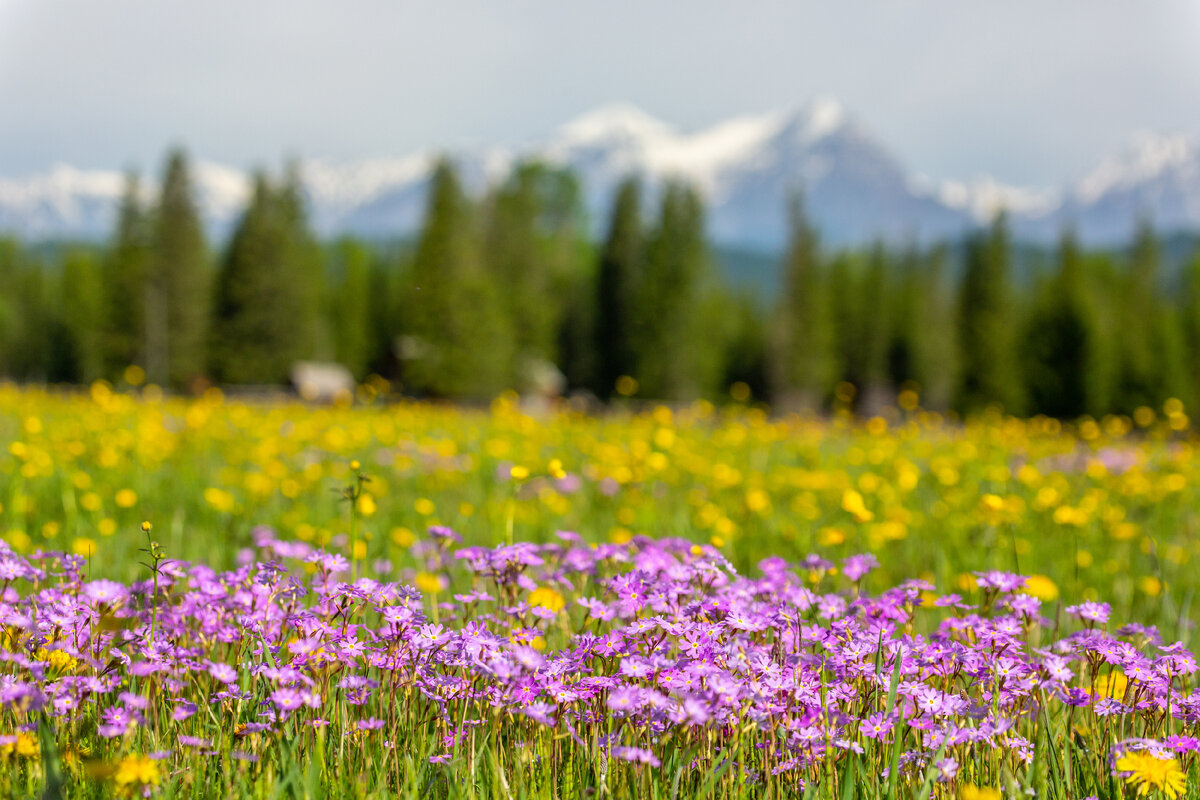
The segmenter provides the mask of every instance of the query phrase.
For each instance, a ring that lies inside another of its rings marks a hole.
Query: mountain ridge
[[[1141,131],[1071,186],[1015,187],[981,174],[967,180],[934,182],[910,169],[834,98],[818,97],[794,108],[732,117],[693,131],[682,131],[630,104],[603,105],[567,121],[541,139],[523,146],[487,146],[449,154],[459,162],[466,185],[478,194],[505,175],[518,159],[534,157],[578,171],[589,213],[598,234],[615,184],[629,173],[642,176],[652,197],[664,181],[675,177],[693,182],[706,198],[711,239],[722,244],[777,252],[786,240],[785,200],[789,192],[802,187],[810,212],[826,243],[837,246],[874,240],[925,242],[956,237],[987,221],[1002,206],[1009,212],[1015,235],[1035,241],[1052,241],[1064,225],[1072,225],[1087,244],[1111,245],[1126,241],[1144,216],[1164,230],[1200,228],[1200,141],[1187,135]],[[300,162],[314,226],[322,237],[350,233],[375,239],[412,234],[422,217],[426,180],[439,151],[430,149],[402,155],[340,162],[317,158]],[[75,237],[97,239],[109,236],[125,177],[114,170],[83,170],[60,163],[45,172],[22,179],[0,178],[0,230],[31,238]],[[198,201],[211,233],[223,236],[238,217],[249,194],[248,172],[199,159],[193,165]]]

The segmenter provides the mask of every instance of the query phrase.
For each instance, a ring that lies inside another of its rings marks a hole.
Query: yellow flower
[[[118,765],[112,779],[121,788],[141,786],[159,785],[160,781],[159,765],[152,759],[147,756],[134,756],[125,757]]]
[[[1047,576],[1039,574],[1028,577],[1025,582],[1025,591],[1029,594],[1045,602],[1051,602],[1057,599],[1059,595],[1059,591],[1057,585]]]
[[[97,545],[95,541],[86,537],[76,537],[72,543],[72,551],[76,554],[86,557],[90,557],[94,555],[97,549]]]
[[[30,733],[21,732],[16,735],[15,741],[4,743],[0,743],[0,757],[6,758],[15,754],[20,757],[31,758],[38,756],[40,751],[39,745],[34,737]]]
[[[1146,752],[1137,752],[1124,755],[1116,763],[1117,771],[1130,773],[1126,778],[1126,782],[1137,787],[1138,796],[1146,795],[1151,789],[1160,790],[1172,800],[1182,794],[1186,786],[1186,775],[1175,758],[1160,759]]]
[[[531,607],[541,607],[553,612],[557,612],[561,610],[565,607],[565,599],[562,594],[549,587],[540,587],[531,593],[528,602]]]
[[[979,787],[972,784],[962,784],[959,789],[959,796],[960,800],[1001,800],[1002,795],[999,789],[991,787]]]
[[[136,492],[128,488],[123,488],[116,493],[115,497],[115,501],[118,507],[123,508],[131,508],[137,503],[138,497]]]
[[[873,512],[866,508],[863,496],[858,492],[854,490],[846,490],[843,496],[842,503],[843,509],[853,515],[856,520],[861,523],[871,521],[874,517]]]
[[[1109,674],[1100,675],[1095,680],[1094,697],[1119,699],[1124,698],[1128,684],[1128,678],[1121,671],[1115,671]]]
[[[443,580],[439,575],[425,571],[417,573],[414,579],[414,583],[419,590],[426,594],[433,594],[441,591],[445,588],[445,584]]]
[[[368,493],[364,493],[357,499],[356,504],[358,513],[365,517],[369,517],[375,514],[378,509],[377,505],[373,497]]]

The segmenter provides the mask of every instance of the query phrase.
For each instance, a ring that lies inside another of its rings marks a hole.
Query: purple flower
[[[879,566],[877,558],[872,554],[864,554],[852,555],[844,560],[842,570],[844,575],[851,581],[858,581],[873,569]]]
[[[623,746],[612,747],[612,756],[618,759],[637,764],[643,764],[655,767],[661,766],[661,762],[648,750],[643,748]]]
[[[1096,623],[1102,625],[1108,622],[1111,610],[1109,604],[1105,603],[1089,601],[1082,602],[1084,603],[1069,606],[1065,609],[1067,613],[1077,616],[1083,620]]]

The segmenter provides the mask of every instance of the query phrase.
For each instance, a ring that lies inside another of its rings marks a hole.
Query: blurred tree
[[[888,375],[892,386],[898,388],[915,388],[924,407],[936,410],[946,410],[950,406],[957,380],[954,302],[945,275],[947,253],[945,245],[937,245],[926,253],[911,244],[900,255],[896,262],[898,273],[891,278],[897,286],[892,294],[891,313],[891,341],[888,354]]]
[[[818,409],[838,378],[839,366],[834,339],[834,327],[829,289],[823,275],[818,237],[807,216],[802,195],[797,191],[788,202],[789,241],[784,263],[782,293],[773,327],[770,366],[772,399],[784,409]]]
[[[281,272],[287,277],[279,282],[283,312],[295,312],[287,327],[285,337],[290,343],[290,356],[295,359],[330,358],[333,353],[332,335],[322,311],[322,303],[326,290],[321,251],[310,226],[307,203],[299,161],[289,160],[284,166],[282,177],[276,193],[284,236],[285,255],[281,262]]]
[[[160,384],[182,387],[205,372],[210,301],[211,279],[203,228],[194,198],[187,158],[181,148],[169,152],[152,229],[152,255],[146,283],[145,330],[145,361],[149,379]]]
[[[1109,381],[1104,362],[1103,343],[1087,289],[1082,259],[1074,231],[1069,228],[1062,233],[1059,249],[1059,265],[1057,273],[1036,295],[1022,335],[1021,358],[1031,411],[1061,418],[1077,417],[1085,413],[1102,414],[1108,407],[1107,392]]]
[[[959,349],[955,319],[955,303],[952,287],[947,275],[948,252],[944,245],[937,245],[922,260],[918,281],[920,286],[917,301],[918,312],[909,320],[914,329],[913,376],[923,396],[922,403],[930,409],[945,410],[951,407],[958,382],[959,368]]]
[[[1194,415],[1198,412],[1194,404],[1200,403],[1200,242],[1185,268],[1182,281],[1183,289],[1183,302],[1180,316],[1186,350],[1186,376],[1190,384],[1188,393],[1192,404],[1187,410]]]
[[[737,384],[744,384],[749,390],[749,398],[762,402],[771,399],[771,385],[768,379],[768,362],[767,327],[760,303],[748,292],[725,292],[720,295],[722,306],[715,316],[724,321],[726,330],[723,337],[725,344],[722,362],[722,387],[727,389]]]
[[[221,381],[245,384],[281,384],[288,381],[292,365],[298,360],[314,358],[319,317],[311,236],[307,230],[302,200],[290,180],[275,189],[266,175],[260,172],[254,177],[252,197],[233,234],[217,278],[212,347],[214,372]]]
[[[1180,380],[1184,373],[1183,330],[1180,320],[1161,296],[1161,249],[1150,220],[1142,220],[1139,224],[1130,255],[1130,265],[1125,279],[1119,283],[1119,301],[1113,304],[1117,317],[1114,340],[1116,347],[1116,370],[1112,404],[1119,412],[1130,413],[1140,406],[1155,407],[1168,397],[1187,393],[1186,380]]]
[[[573,300],[581,274],[578,259],[583,238],[581,202],[577,178],[568,170],[551,167],[536,160],[519,163],[505,182],[492,193],[487,206],[485,265],[491,279],[503,288],[500,297],[512,325],[515,345],[513,372],[519,386],[528,387],[531,371],[558,359],[560,340],[566,332],[560,330],[567,304]]]
[[[595,390],[600,397],[611,397],[618,378],[636,372],[636,320],[640,283],[644,272],[646,244],[642,221],[640,181],[635,177],[628,177],[622,181],[616,192],[611,213],[608,233],[600,253],[596,283],[596,299],[595,348],[597,359]]]
[[[400,376],[397,346],[402,330],[402,306],[406,299],[406,278],[411,266],[406,259],[377,252],[370,263],[368,273],[369,345],[367,367],[373,372],[393,380]]]
[[[52,357],[50,329],[52,324],[50,308],[53,293],[47,285],[45,267],[14,239],[8,237],[0,239],[0,375],[18,380],[47,380],[47,367]]]
[[[444,397],[487,397],[512,386],[515,341],[498,289],[481,268],[470,205],[462,190],[455,166],[445,159],[438,162],[431,178],[427,205],[410,276],[410,282],[402,313],[407,342],[403,374],[407,388],[426,394]]]
[[[152,255],[150,220],[142,204],[140,178],[132,172],[127,175],[118,215],[116,231],[102,266],[104,297],[102,338],[104,371],[109,377],[118,378],[126,367],[133,365],[145,366],[147,278]]]
[[[878,414],[892,399],[889,385],[888,359],[892,338],[889,297],[891,266],[882,242],[876,242],[869,253],[857,303],[859,307],[857,321],[860,328],[859,337],[862,347],[858,379],[860,407],[863,413],[870,415]]]
[[[987,234],[973,234],[967,242],[965,271],[960,289],[958,312],[958,336],[961,358],[961,368],[957,405],[964,412],[976,411],[991,403],[999,403],[1007,413],[1020,414],[1023,408],[1024,390],[1020,380],[1015,349],[1015,316],[1010,283],[1011,247],[1006,214],[997,214]]]
[[[9,326],[13,336],[7,345],[7,373],[16,379],[36,382],[51,379],[50,368],[54,360],[57,345],[64,333],[51,310],[56,304],[56,287],[49,281],[46,265],[14,245],[12,248],[0,247],[0,267],[7,275],[4,295],[11,300],[12,313]]]
[[[105,305],[100,270],[92,253],[79,249],[71,249],[65,256],[60,279],[61,286],[57,294],[61,299],[59,308],[62,337],[59,348],[55,379],[66,382],[89,383],[101,377],[104,369],[102,338]]]
[[[862,367],[864,360],[861,291],[863,282],[861,276],[861,254],[845,250],[835,254],[830,263],[828,278],[828,304],[830,311],[832,339],[838,371],[835,375],[835,383],[840,381],[849,383],[858,388],[862,385]]]
[[[370,254],[362,242],[349,238],[341,238],[333,248],[334,274],[330,277],[332,305],[331,312],[335,359],[344,365],[359,379],[363,377],[373,354],[371,338],[372,334]]]
[[[702,201],[694,188],[672,181],[664,187],[659,222],[650,239],[647,264],[638,299],[636,346],[638,381],[641,395],[658,399],[685,399],[711,392],[719,379],[720,357],[702,313],[710,290],[710,266],[706,250]]]

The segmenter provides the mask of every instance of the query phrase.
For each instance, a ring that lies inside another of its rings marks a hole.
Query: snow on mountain
[[[96,231],[110,229],[114,215],[115,203],[120,194],[123,183],[121,173],[109,171],[85,171],[59,163],[47,173],[22,180],[0,178],[0,230],[14,230],[35,238],[55,236],[67,232],[89,235]]]
[[[1142,133],[1073,186],[1062,189],[1009,187],[987,176],[937,184],[909,170],[834,99],[819,98],[791,110],[735,117],[695,131],[681,131],[631,105],[607,105],[576,117],[524,148],[490,147],[454,154],[467,187],[478,194],[503,177],[518,158],[539,157],[577,171],[597,233],[601,230],[615,184],[627,175],[639,175],[647,182],[649,207],[665,179],[678,178],[692,183],[705,195],[713,240],[763,250],[778,250],[786,239],[785,200],[799,188],[825,242],[836,245],[880,239],[925,241],[958,235],[1007,209],[1017,236],[1051,241],[1064,224],[1073,224],[1087,243],[1111,243],[1127,239],[1140,215],[1151,217],[1160,228],[1200,227],[1200,142],[1189,137]],[[322,236],[348,232],[375,238],[411,234],[420,223],[434,151],[345,163],[313,158],[301,166],[315,227]],[[33,238],[76,237],[102,238],[110,234],[125,178],[119,172],[59,166],[27,179],[0,179],[0,229]],[[198,204],[215,237],[225,235],[248,199],[249,181],[243,170],[201,160],[193,166]]]
[[[1058,210],[1062,203],[1062,191],[1052,188],[1038,188],[1016,187],[1000,183],[990,176],[980,175],[966,182],[954,181],[944,181],[938,188],[938,196],[942,203],[950,207],[965,210],[980,224],[985,224],[994,218],[997,213],[1003,210],[1016,217],[1023,219],[1034,219],[1045,218]]]
[[[1062,221],[1076,224],[1080,237],[1087,241],[1113,243],[1128,240],[1141,218],[1150,219],[1161,231],[1200,227],[1200,140],[1182,135],[1166,135],[1143,131],[1136,134],[1120,153],[1105,159],[1076,185],[1060,212]]]

